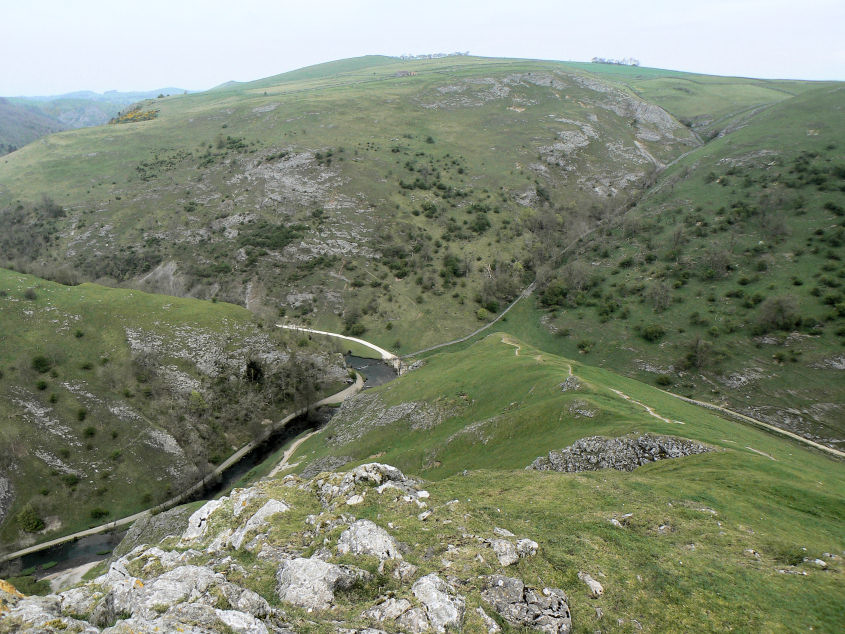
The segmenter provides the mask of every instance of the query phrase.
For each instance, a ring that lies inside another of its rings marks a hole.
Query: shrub
[[[650,324],[642,329],[641,334],[643,339],[649,342],[657,342],[665,335],[665,331],[663,327],[658,324]]]
[[[661,374],[656,377],[655,383],[659,386],[664,387],[672,385],[672,380],[670,376],[666,374]]]
[[[67,486],[71,488],[75,487],[79,483],[79,479],[78,475],[71,473],[62,476],[62,482]]]
[[[83,407],[77,410],[77,418],[80,422],[85,420],[87,416],[87,409]]]
[[[39,355],[32,358],[32,368],[40,373],[45,373],[49,371],[52,367],[52,362],[47,356]]]
[[[591,340],[586,339],[578,342],[577,345],[578,348],[581,353],[586,354],[590,352],[592,348],[595,344],[595,342]]]
[[[27,505],[16,515],[16,520],[21,529],[27,532],[37,532],[41,530],[45,527],[45,523],[38,514],[36,510],[31,505]]]
[[[251,359],[246,363],[245,374],[245,378],[250,382],[259,383],[263,380],[264,374],[264,370],[262,364],[257,359]]]
[[[34,288],[29,288],[23,293],[24,298],[29,300],[33,300],[37,299],[37,295]]]
[[[96,429],[94,426],[90,425],[83,430],[83,434],[85,438],[90,438],[95,436],[96,434]]]
[[[773,330],[788,330],[800,325],[801,320],[799,315],[795,298],[791,296],[781,296],[767,299],[762,302],[758,310],[757,321],[758,332],[767,332]]]
[[[110,511],[97,507],[90,511],[90,515],[92,519],[97,520],[107,517]]]

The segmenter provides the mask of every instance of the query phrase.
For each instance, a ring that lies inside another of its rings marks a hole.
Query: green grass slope
[[[639,204],[608,230],[600,232],[570,254],[561,268],[542,283],[538,303],[547,313],[525,318],[542,320],[551,336],[531,340],[567,355],[585,354],[590,363],[602,364],[683,393],[720,403],[823,442],[841,446],[845,431],[845,383],[842,379],[845,314],[842,286],[845,275],[845,164],[840,157],[845,140],[839,114],[845,95],[841,87],[820,87],[767,109],[743,127],[696,150],[668,169]]]
[[[842,463],[798,444],[722,418],[637,381],[535,349],[505,334],[496,333],[460,352],[433,354],[423,367],[357,398],[348,404],[322,432],[302,444],[293,460],[298,470],[334,455],[355,463],[376,460],[428,478],[432,497],[431,533],[420,533],[415,524],[386,510],[375,493],[355,514],[412,531],[399,537],[438,548],[436,541],[451,542],[451,522],[472,535],[500,526],[540,542],[543,562],[521,563],[519,573],[547,583],[553,579],[572,594],[573,623],[586,630],[633,631],[635,619],[645,631],[792,631],[809,627],[834,632],[841,621],[845,584],[842,566],[845,476]],[[699,440],[718,449],[710,453],[654,463],[627,473],[605,471],[570,474],[523,471],[534,458],[590,435],[616,436],[636,432],[664,433]],[[590,600],[576,573],[583,570],[600,580],[607,592],[601,600]],[[578,390],[561,390],[571,371],[581,385]],[[833,564],[824,571],[808,561],[819,557]],[[610,523],[611,517],[624,524],[620,529]],[[603,608],[601,621],[593,608]]]
[[[212,91],[145,101],[120,124],[56,134],[0,160],[0,252],[7,267],[62,281],[88,281],[237,303],[265,317],[360,335],[402,354],[472,332],[538,277],[547,328],[565,334],[553,349],[572,357],[580,351],[637,377],[659,379],[680,392],[724,401],[828,443],[842,439],[842,393],[829,387],[838,378],[839,312],[841,170],[839,165],[841,84],[720,77],[625,66],[459,56],[411,61],[375,56],[317,65],[254,82],[228,84]],[[753,335],[767,301],[783,293],[807,304],[800,335],[787,350],[768,348],[772,334]],[[637,205],[613,231],[595,233],[587,249],[563,252],[578,236],[615,222],[631,205]]]
[[[4,547],[41,541],[142,510],[179,492],[260,432],[266,419],[277,419],[320,391],[333,390],[344,382],[345,371],[339,358],[304,338],[264,329],[243,307],[109,288],[91,284],[69,287],[0,268],[0,470],[4,483],[11,483],[12,495],[0,498],[0,542]],[[250,375],[244,370],[251,360],[264,376]]]
[[[7,242],[3,253],[15,269],[38,265],[44,274],[68,261],[81,278],[204,297],[216,296],[275,313],[282,307],[288,315],[326,327],[369,328],[379,343],[405,351],[439,341],[441,334],[462,334],[504,302],[533,278],[533,268],[552,250],[637,195],[657,167],[699,144],[693,133],[660,108],[640,99],[626,85],[563,63],[462,57],[409,61],[377,57],[335,62],[251,83],[228,85],[214,91],[143,102],[139,112],[157,111],[151,120],[64,133],[20,151],[0,163],[0,201],[4,225],[16,227],[38,250]],[[30,207],[49,195],[66,213],[47,226]]]

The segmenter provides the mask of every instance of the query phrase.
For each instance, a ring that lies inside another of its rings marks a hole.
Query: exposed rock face
[[[386,489],[396,489],[397,491],[414,494],[418,492],[415,481],[407,477],[397,468],[379,463],[369,463],[359,466],[344,474],[333,473],[325,477],[318,477],[305,486],[316,489],[317,494],[325,506],[329,506],[337,503],[340,498],[345,502],[355,494],[356,486],[373,486],[378,487],[377,491],[381,493]]]
[[[338,543],[338,553],[343,554],[350,553],[354,555],[373,555],[382,560],[387,559],[402,559],[397,543],[385,530],[368,520],[358,520],[348,529],[341,534]]]
[[[436,403],[421,402],[407,402],[388,407],[383,401],[381,395],[375,392],[365,392],[345,401],[332,419],[328,427],[332,434],[331,440],[326,441],[331,445],[345,445],[365,435],[369,430],[383,426],[391,425],[400,421],[407,421],[412,430],[423,430],[433,428],[455,413],[452,410]]]
[[[473,571],[478,560],[496,565],[489,553],[494,552],[502,567],[535,555],[539,545],[497,526],[486,536],[468,534],[445,517],[459,500],[443,502],[398,469],[387,464],[368,463],[344,473],[323,473],[308,482],[295,475],[260,481],[189,513],[185,510],[149,519],[135,530],[105,574],[69,590],[44,597],[25,597],[0,581],[0,634],[58,632],[129,634],[160,632],[284,634],[302,631],[334,631],[345,634],[378,634],[388,632],[441,633],[481,626],[489,633],[500,631],[498,623],[476,603],[478,594],[510,623],[551,632],[568,632],[566,597],[560,590],[535,590],[510,577],[479,577]],[[419,544],[399,544],[391,531],[436,527],[455,529],[442,556]],[[394,519],[381,525],[367,519],[356,519],[346,501],[355,496],[365,498],[365,505],[379,504]],[[333,561],[336,556],[360,558],[361,564]],[[363,569],[378,559],[378,575]],[[144,537],[156,537],[158,545],[143,544]],[[388,578],[390,590],[376,598]],[[426,508],[426,518],[418,518],[420,508]],[[467,607],[467,596],[477,598]],[[464,623],[468,608],[470,623]]]
[[[181,534],[186,530],[188,521],[191,514],[187,507],[177,507],[176,508],[154,515],[143,517],[133,524],[122,541],[114,551],[112,556],[116,558],[125,555],[139,545],[157,543],[168,536]]]
[[[482,599],[491,605],[495,611],[511,624],[518,627],[526,627],[544,632],[557,634],[569,633],[571,629],[571,618],[566,595],[562,590],[554,588],[544,588],[540,590],[526,586],[519,579],[498,575],[485,578],[485,586],[481,593]]]
[[[189,542],[202,537],[207,532],[207,521],[209,517],[222,503],[218,500],[212,500],[205,504],[193,514],[189,519],[188,526],[181,537],[184,542]]]
[[[631,471],[640,466],[663,459],[676,458],[708,452],[712,449],[700,443],[687,439],[663,435],[644,434],[637,436],[628,436],[613,438],[594,436],[580,439],[570,446],[559,451],[550,451],[547,457],[539,457],[527,468],[536,470],[570,472],[590,471],[608,468],[625,471]]]
[[[9,480],[0,475],[0,525],[3,522],[14,500],[14,496],[11,484]]]
[[[309,479],[324,471],[333,471],[352,461],[353,457],[343,456],[327,456],[322,458],[315,460],[305,467],[301,473],[303,478]]]

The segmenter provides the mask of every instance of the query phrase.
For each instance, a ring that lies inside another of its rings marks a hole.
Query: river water
[[[395,379],[397,375],[394,369],[379,359],[375,359],[360,357],[352,355],[346,355],[345,360],[348,367],[354,369],[364,376],[366,380],[364,384],[365,389],[381,385]]]
[[[108,557],[126,533],[126,529],[113,533],[106,533],[85,537],[78,540],[36,552],[3,566],[16,575],[21,570],[35,568],[35,576],[40,577]],[[310,416],[304,415],[294,419],[237,463],[225,471],[218,480],[210,482],[194,499],[210,499],[226,493],[254,468],[262,463],[303,431],[320,427],[325,424],[334,412],[334,408],[321,408],[317,413]],[[345,355],[346,365],[365,376],[364,389],[384,384],[396,378],[396,372],[381,360]]]

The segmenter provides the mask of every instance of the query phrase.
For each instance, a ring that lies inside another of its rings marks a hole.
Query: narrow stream
[[[105,533],[94,535],[39,551],[3,565],[3,574],[7,570],[15,575],[32,568],[37,578],[108,557],[126,534],[126,529],[114,533]],[[304,415],[294,419],[221,475],[219,479],[210,482],[202,492],[194,496],[194,500],[209,499],[225,494],[255,467],[259,465],[304,431],[323,426],[334,412],[334,408],[325,407],[310,416]],[[364,389],[384,384],[396,378],[396,372],[381,360],[345,355],[347,366],[357,371],[365,377]]]

